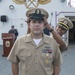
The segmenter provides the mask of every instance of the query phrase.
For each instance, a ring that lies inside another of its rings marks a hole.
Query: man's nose
[[[59,28],[59,32],[60,31],[63,29]]]
[[[39,23],[37,22],[36,21],[35,26],[39,26]]]

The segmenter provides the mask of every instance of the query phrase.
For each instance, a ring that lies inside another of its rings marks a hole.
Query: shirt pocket
[[[26,61],[31,59],[32,53],[31,52],[27,52],[25,53]]]
[[[21,49],[23,50],[20,50],[18,54],[19,58],[20,61],[24,61],[29,60],[32,54],[30,50],[26,49]]]
[[[19,58],[20,62],[25,62],[26,58],[25,56],[25,52],[20,52],[19,54]]]
[[[27,72],[31,67],[33,62],[32,53],[27,51],[25,54],[25,59],[26,57],[25,61],[26,69]]]

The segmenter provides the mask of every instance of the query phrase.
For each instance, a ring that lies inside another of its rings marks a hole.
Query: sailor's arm
[[[68,47],[67,46],[60,35],[53,29],[51,27],[47,22],[46,24],[46,28],[49,29],[49,30],[52,34],[54,39],[56,40],[59,45],[59,47],[61,51],[62,52],[66,51]]]

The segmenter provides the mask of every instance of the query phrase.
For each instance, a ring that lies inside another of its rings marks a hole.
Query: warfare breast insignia
[[[43,56],[45,57],[44,60],[45,64],[48,65],[49,64],[52,57],[52,49],[50,47],[46,47],[42,49]]]
[[[48,58],[53,57],[51,56],[52,54],[52,49],[50,47],[46,47],[41,51],[46,54],[44,55]]]
[[[49,62],[48,58],[47,60],[46,58],[45,63],[48,64]]]
[[[44,53],[52,53],[52,49],[50,47],[46,47],[41,51]]]
[[[52,49],[50,47],[46,47],[41,51],[45,54],[45,58],[46,57],[44,61],[47,66],[49,64],[51,59],[49,58],[52,58]]]

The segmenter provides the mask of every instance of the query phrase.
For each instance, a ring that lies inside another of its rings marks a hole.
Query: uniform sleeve
[[[17,56],[18,46],[18,42],[16,40],[7,58],[7,60],[12,61],[10,62],[18,63],[19,61],[18,57]]]
[[[61,65],[62,61],[62,55],[59,49],[58,45],[56,45],[54,55],[55,55],[54,58],[53,65],[57,66],[60,65]]]
[[[15,30],[15,35],[18,36],[19,34],[16,28]]]
[[[10,30],[7,32],[10,33],[12,31]]]

